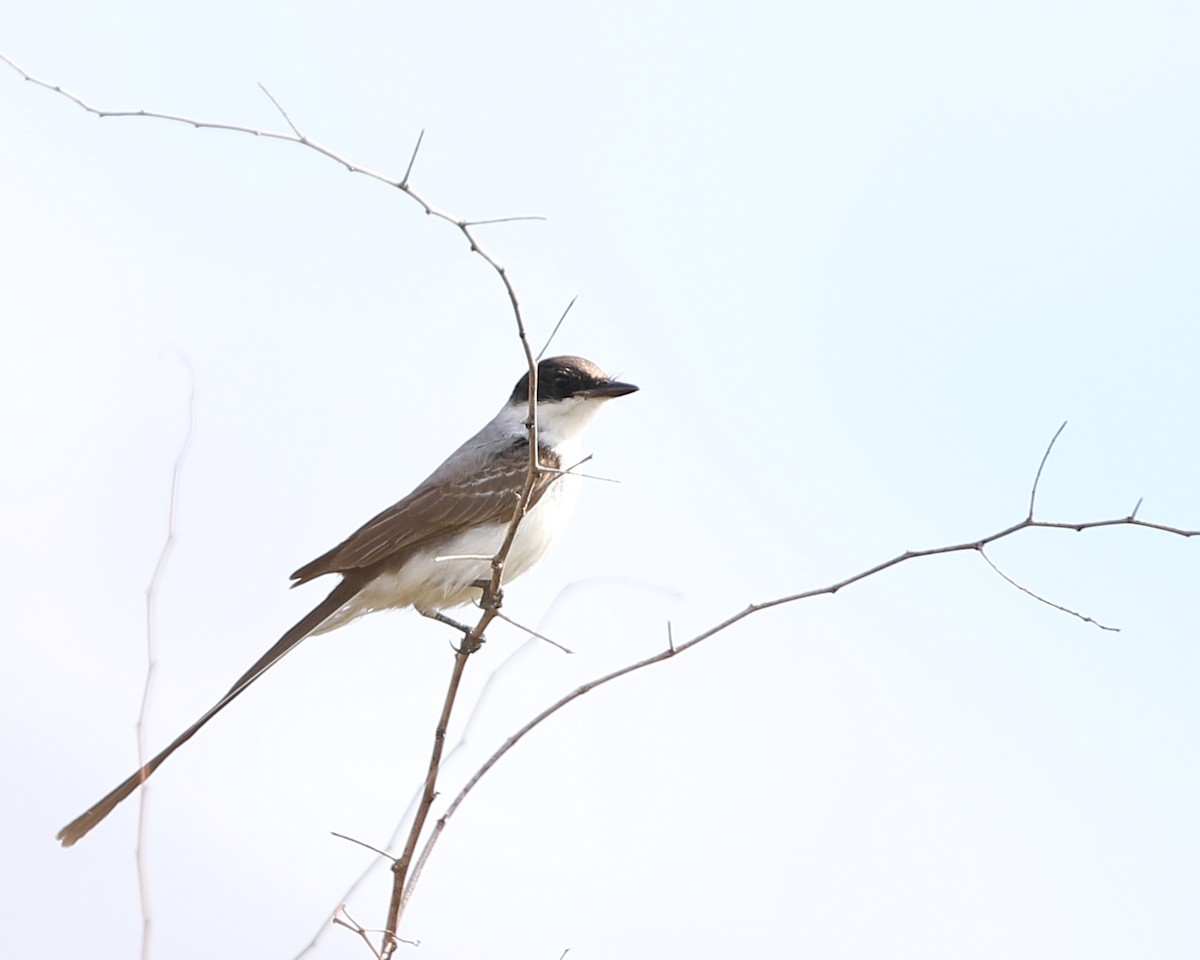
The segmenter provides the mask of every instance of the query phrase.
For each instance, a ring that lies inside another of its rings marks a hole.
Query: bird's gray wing
[[[328,573],[360,569],[403,554],[427,543],[485,522],[506,522],[511,520],[529,469],[528,443],[520,442],[485,460],[474,470],[450,481],[428,482],[376,516],[336,547],[295,571],[291,576],[295,586]],[[560,474],[548,471],[536,477],[529,506],[536,504]],[[552,451],[542,448],[539,459],[545,467],[556,470],[561,466]]]

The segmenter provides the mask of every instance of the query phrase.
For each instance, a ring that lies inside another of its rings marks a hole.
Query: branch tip
[[[1064,420],[1052,437],[1044,453],[1036,473],[1031,492],[1028,519],[1032,520],[1033,518],[1037,494],[1041,476],[1049,456],[1056,442],[1068,424],[1068,420]]]
[[[422,144],[425,133],[425,129],[423,127],[419,133],[403,177],[399,183],[400,188],[406,192],[408,189],[407,185],[413,169],[417,156]],[[427,210],[427,213],[431,211]]]
[[[536,358],[540,361],[550,346],[566,318],[578,299],[579,294],[575,294],[571,299],[563,311],[542,348]]]

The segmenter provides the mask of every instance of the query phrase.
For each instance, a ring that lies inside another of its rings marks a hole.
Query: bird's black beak
[[[602,398],[607,399],[626,395],[635,392],[639,389],[636,385],[614,380],[610,380],[581,391],[577,395],[593,398]]]

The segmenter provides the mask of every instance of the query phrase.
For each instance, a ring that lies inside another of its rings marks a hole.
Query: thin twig
[[[467,220],[461,221],[461,224],[468,227],[500,224],[507,223],[533,221],[544,222],[548,219],[544,216],[532,215],[523,215],[521,216],[515,216],[501,217],[477,220]]]
[[[579,472],[577,468],[593,459],[594,454],[588,454],[566,469],[541,466],[539,473],[545,475],[569,475],[591,480],[616,484],[622,483],[619,479],[592,474]]]
[[[422,129],[419,133],[403,177],[399,185],[401,189],[406,189],[418,154],[425,134],[425,129]]]
[[[504,267],[477,240],[472,230],[472,224],[484,221],[466,219],[452,214],[433,205],[409,186],[409,179],[425,133],[422,129],[403,178],[398,180],[354,162],[328,147],[298,132],[279,101],[263,87],[264,91],[287,121],[290,132],[273,131],[235,124],[206,121],[186,116],[146,110],[111,110],[97,107],[60,86],[34,76],[6,55],[0,53],[0,60],[6,63],[26,81],[58,94],[88,112],[101,118],[122,118],[135,117],[184,124],[197,129],[220,130],[299,144],[332,160],[351,173],[363,175],[397,189],[417,203],[426,214],[445,221],[460,231],[469,244],[469,249],[483,259],[500,278],[517,320],[519,332],[529,363],[533,366],[533,357],[527,347],[517,294]]]
[[[573,650],[534,630],[524,625],[509,617],[502,612],[498,611],[497,617],[527,634],[552,646],[567,654],[574,654]]]
[[[381,954],[371,941],[369,931],[352,918],[345,909],[345,905],[340,905],[331,918],[332,924],[344,927],[357,934],[364,942],[377,960],[381,960]]]
[[[578,294],[570,300],[551,332],[544,345],[537,355],[539,362],[550,346],[567,316],[578,299]]]
[[[1033,519],[1036,498],[1039,484],[1043,469],[1046,463],[1055,443],[1069,422],[1064,420],[1053,436],[1044,453],[1036,473],[1031,492],[1028,518]]]
[[[258,82],[258,86],[271,102],[283,118],[297,138],[302,141],[305,139],[298,128],[294,123],[287,112],[279,102],[262,82]]]
[[[395,858],[385,851],[371,845],[363,841],[335,831],[330,831],[332,836],[339,838],[358,845],[370,850],[383,858],[394,862]]]
[[[1105,625],[1091,617],[1074,610],[1053,602],[1021,584],[1000,569],[987,553],[985,548],[981,547],[979,553],[992,569],[1003,579],[1011,585],[1034,599],[1055,609],[1078,618],[1086,623],[1090,623],[1102,630],[1113,632],[1120,632],[1120,628]]]

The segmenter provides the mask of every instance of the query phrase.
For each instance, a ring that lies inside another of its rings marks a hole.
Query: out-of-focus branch
[[[185,433],[173,464],[168,502],[167,531],[160,553],[145,591],[146,647],[146,666],[142,699],[136,726],[136,735],[139,766],[144,766],[146,755],[146,731],[156,669],[157,631],[157,597],[159,583],[175,544],[179,487],[183,469],[193,439],[195,412],[195,380],[194,373],[186,357],[179,355],[187,369],[190,382]],[[145,960],[149,960],[152,924],[149,894],[149,884],[144,853],[148,793],[143,785],[140,790],[135,853],[142,924],[141,957]]]

